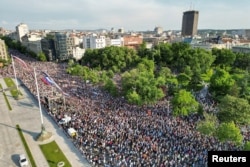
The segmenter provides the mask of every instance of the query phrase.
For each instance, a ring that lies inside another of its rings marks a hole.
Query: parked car
[[[20,154],[19,157],[19,161],[20,167],[24,167],[28,166],[28,161],[25,155],[24,154]]]

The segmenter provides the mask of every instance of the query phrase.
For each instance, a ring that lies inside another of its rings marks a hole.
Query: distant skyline
[[[181,30],[183,12],[191,9],[199,11],[198,29],[250,29],[250,23],[248,17],[250,13],[249,8],[250,4],[250,0],[242,0],[238,1],[234,0],[161,0],[41,0],[43,1],[27,0],[20,1],[18,0],[1,0],[0,11],[0,27],[11,30],[14,30],[16,25],[20,23],[24,23],[28,25],[30,29],[50,29],[54,30],[71,29],[97,29],[102,28],[110,30],[112,27],[116,30],[123,27],[125,31],[142,31],[153,30],[156,26],[160,26],[165,30]]]

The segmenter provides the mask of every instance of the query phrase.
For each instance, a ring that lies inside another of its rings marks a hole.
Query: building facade
[[[183,13],[182,26],[182,36],[193,36],[197,35],[197,31],[198,23],[199,12],[197,11],[191,10],[193,11],[187,11]]]
[[[92,35],[88,35],[83,38],[83,47],[86,49],[90,48],[93,49],[97,49],[106,47],[106,41],[105,36],[98,36],[95,34],[90,34]]]
[[[80,60],[83,56],[85,52],[85,49],[83,49],[79,47],[74,47],[73,50],[73,58],[76,60]]]
[[[7,60],[8,60],[8,55],[5,43],[5,41],[0,39],[0,59]]]
[[[134,35],[136,36],[132,35],[125,35],[127,36],[123,36],[123,38],[124,46],[129,48],[136,49],[143,43],[143,37],[139,35]]]
[[[41,40],[41,45],[43,53],[45,54],[48,61],[52,61],[56,60],[56,53],[55,48],[54,39],[47,39],[45,38]]]
[[[241,45],[233,46],[232,49],[233,52],[244,53],[250,53],[250,44],[244,44],[246,45]]]
[[[16,26],[17,40],[21,42],[22,42],[22,37],[23,37],[29,33],[29,29],[27,25],[23,23],[20,23],[20,24]]]
[[[67,44],[67,37],[66,33],[56,32],[55,35],[55,40],[54,38],[55,45],[56,55],[56,59],[60,60],[58,61],[63,61],[69,59]]]

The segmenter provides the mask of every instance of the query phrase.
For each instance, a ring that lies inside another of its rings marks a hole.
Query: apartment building
[[[125,35],[124,37],[123,35],[124,46],[129,48],[136,49],[143,43],[143,37],[140,35]]]
[[[29,33],[29,29],[27,24],[21,23],[20,24],[16,26],[16,30],[17,40],[21,42],[22,42],[22,37],[23,37]]]
[[[41,34],[34,33],[30,33],[28,34],[27,34],[21,38],[22,42],[22,45],[26,46],[28,49],[28,50],[32,51],[37,54],[42,51],[41,43],[41,39],[42,39],[40,35]]]
[[[88,35],[84,37],[83,38],[83,48],[87,49],[89,48],[93,49],[97,49],[106,47],[106,40],[105,36],[100,35],[100,36],[95,34],[91,34],[89,35]]]
[[[5,41],[0,39],[0,59],[7,60],[8,60],[8,55],[5,43]]]

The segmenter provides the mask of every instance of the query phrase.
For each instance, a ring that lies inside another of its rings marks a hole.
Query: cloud
[[[3,26],[12,29],[21,22],[27,23],[30,28],[41,29],[84,29],[109,28],[113,27],[118,28],[123,27],[127,30],[153,30],[155,26],[162,26],[165,30],[172,29],[181,29],[182,13],[190,8],[190,4],[191,0],[183,0],[179,1],[167,0],[69,0],[45,0],[41,1],[27,0],[22,1],[12,0],[2,0],[0,8],[1,13],[0,18],[0,27]],[[193,4],[193,8],[200,11],[200,14],[198,28],[207,28],[234,27],[244,25],[245,27],[249,26],[249,22],[241,20],[248,20],[247,15],[249,3],[248,0],[235,1],[221,0],[212,0],[208,1],[192,0]]]

